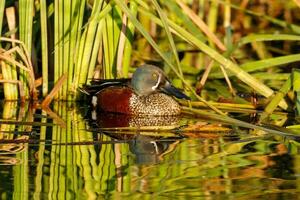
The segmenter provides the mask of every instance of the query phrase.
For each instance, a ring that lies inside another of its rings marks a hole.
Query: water
[[[248,130],[235,127],[231,130],[222,129],[214,123],[209,125],[202,119],[188,119],[184,118],[165,120],[158,119],[150,123],[162,125],[163,121],[167,120],[166,130],[157,132],[153,129],[127,130],[99,129],[99,125],[103,127],[111,127],[113,123],[122,124],[131,123],[140,124],[145,123],[149,120],[133,119],[107,116],[108,122],[101,118],[93,122],[87,119],[90,115],[85,108],[65,103],[55,103],[52,111],[42,112],[38,109],[30,108],[26,104],[24,109],[19,109],[15,103],[7,103],[3,106],[0,128],[1,132],[0,157],[0,199],[7,199],[118,199],[186,199],[190,198],[207,199],[296,199],[300,190],[300,171],[299,142],[278,135],[260,134]],[[181,128],[196,127],[199,132],[187,131],[181,132],[176,126]],[[24,123],[16,123],[17,119]],[[15,122],[9,124],[9,119]]]

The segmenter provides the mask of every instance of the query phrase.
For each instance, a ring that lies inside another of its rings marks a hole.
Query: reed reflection
[[[180,134],[166,130],[156,132],[142,127],[123,130],[103,127],[103,121],[87,121],[81,109],[70,103],[56,102],[53,106],[53,112],[50,116],[45,112],[30,110],[30,105],[27,111],[16,109],[14,104],[7,104],[7,112],[2,112],[2,121],[12,119],[16,122],[12,124],[0,124],[2,139],[1,147],[0,194],[2,199],[22,198],[26,199],[68,199],[125,198],[163,197],[174,198],[180,196],[184,198],[200,197],[205,198],[226,198],[234,195],[244,197],[258,197],[268,193],[275,195],[274,191],[282,192],[291,199],[298,192],[299,172],[299,144],[295,141],[282,140],[275,138],[255,136],[245,133],[241,133],[237,136],[212,133],[208,134],[204,133],[199,134],[195,132]],[[54,112],[61,119],[54,119]],[[57,121],[65,121],[63,125]],[[28,133],[35,130],[34,135]],[[253,190],[259,190],[254,195]],[[28,139],[17,140],[23,137]],[[199,121],[197,127],[201,125]]]

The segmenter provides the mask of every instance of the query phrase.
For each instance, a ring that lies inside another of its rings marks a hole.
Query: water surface
[[[76,106],[70,103],[55,103],[51,111],[44,112],[26,105],[20,109],[16,102],[2,104],[0,127],[0,199],[39,199],[43,198],[54,199],[138,199],[185,199],[189,198],[210,199],[296,199],[300,190],[300,171],[299,142],[276,135],[258,134],[253,131],[224,125],[231,130],[217,131],[221,125],[217,123],[208,123],[201,119],[188,119],[184,117],[177,119],[157,119],[148,123],[161,126],[166,121],[166,130],[153,131],[153,126],[148,130],[142,128],[116,132],[111,129],[101,129],[101,127],[110,127],[116,124],[120,125],[129,124],[134,125],[147,123],[146,119],[135,119],[107,116],[108,121],[98,116],[97,120],[91,121],[86,107]],[[200,127],[198,132],[180,131],[182,127],[193,127]]]

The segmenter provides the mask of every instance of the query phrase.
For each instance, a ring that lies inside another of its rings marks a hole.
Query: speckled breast
[[[154,93],[147,96],[138,96],[134,93],[132,89],[127,87],[111,86],[100,91],[97,95],[96,106],[102,110],[107,112],[120,113],[134,115],[155,115],[159,116],[166,115],[179,115],[181,111],[179,104],[171,97],[165,94],[161,93]]]

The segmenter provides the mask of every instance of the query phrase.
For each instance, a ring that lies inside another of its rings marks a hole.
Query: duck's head
[[[171,95],[181,99],[191,99],[183,93],[178,89],[173,86],[168,80],[164,72],[159,68],[155,66],[151,65],[145,64],[136,69],[132,77],[131,83],[132,87],[137,95],[142,96],[147,96],[153,93],[158,92],[163,92],[169,95]]]

